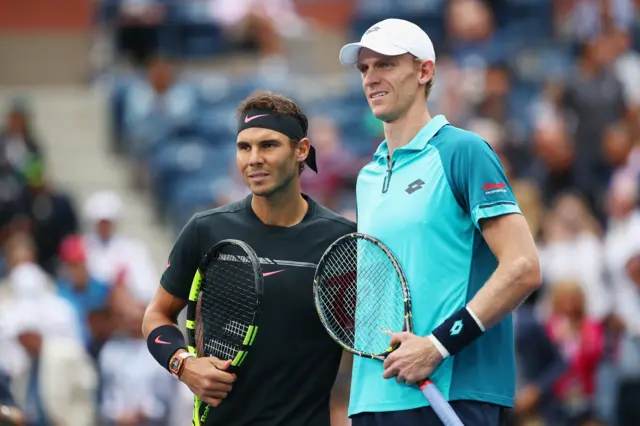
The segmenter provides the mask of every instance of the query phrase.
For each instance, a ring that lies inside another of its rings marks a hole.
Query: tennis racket
[[[227,371],[234,373],[242,365],[254,340],[258,330],[257,321],[263,289],[263,277],[260,262],[254,250],[242,241],[228,239],[219,242],[210,249],[201,261],[192,283],[187,310],[186,324],[188,341],[188,351],[198,357],[214,356],[222,360],[233,360]],[[194,395],[193,426],[199,426],[205,422],[210,407]],[[204,413],[199,415],[204,404]]]
[[[317,267],[314,280],[314,300],[321,321],[331,337],[346,350],[358,356],[377,359],[383,361],[395,348],[389,346],[389,333],[408,331],[413,332],[411,300],[407,281],[398,261],[388,248],[376,238],[360,233],[352,233],[339,238],[326,250]],[[457,415],[433,382],[427,379],[417,384],[437,415],[445,426],[463,426]]]

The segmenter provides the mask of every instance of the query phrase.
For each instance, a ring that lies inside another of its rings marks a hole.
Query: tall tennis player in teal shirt
[[[448,399],[465,425],[498,426],[504,420],[503,409],[512,405],[515,383],[514,347],[511,313],[541,282],[539,263],[533,239],[516,201],[499,159],[490,146],[476,134],[451,126],[443,115],[429,116],[426,100],[434,81],[435,57],[433,46],[427,34],[414,24],[403,20],[389,19],[373,25],[358,42],[343,47],[339,58],[344,65],[357,66],[362,75],[363,89],[374,115],[384,123],[385,140],[376,151],[371,162],[361,170],[357,183],[357,231],[377,237],[390,247],[399,260],[408,280],[412,297],[415,334],[401,333],[390,336],[390,344],[401,344],[384,362],[356,357],[354,361],[349,411],[354,426],[435,425],[440,423],[420,391],[409,385],[429,376]]]

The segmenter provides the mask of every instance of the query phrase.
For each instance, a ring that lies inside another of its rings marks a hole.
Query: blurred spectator
[[[482,97],[477,107],[476,115],[480,117],[490,119],[504,126],[508,126],[509,110],[508,99],[511,87],[511,78],[509,69],[505,63],[493,63],[485,70],[485,78]]]
[[[622,363],[627,376],[640,379],[640,363],[636,362],[640,359],[640,322],[640,282],[640,244],[637,240],[635,250],[631,252],[625,264],[626,277],[630,282],[628,297],[620,311],[626,311],[625,319],[627,319],[626,336],[629,343],[636,346],[628,348],[629,352]]]
[[[28,180],[33,168],[39,168],[43,159],[42,148],[35,136],[31,124],[30,112],[25,100],[21,98],[15,98],[10,107],[6,123],[0,131],[0,163],[7,163],[11,167],[17,171]]]
[[[26,369],[11,372],[14,379],[13,392],[19,405],[24,407],[27,424],[40,426],[61,425],[93,426],[95,417],[95,404],[97,379],[93,364],[80,343],[69,330],[73,328],[75,318],[65,315],[55,298],[31,298],[14,303],[4,321],[9,321],[8,327],[13,336],[17,339],[28,357]]]
[[[576,281],[586,294],[586,309],[589,315],[597,319],[603,319],[611,310],[611,301],[606,289],[604,281],[605,266],[603,248],[601,240],[602,232],[599,225],[589,211],[584,201],[576,195],[567,194],[559,198],[550,212],[546,216],[544,225],[544,236],[539,248],[540,258],[544,281],[551,287],[557,282],[568,280]]]
[[[467,129],[478,134],[491,146],[498,156],[502,164],[508,179],[513,178],[513,169],[509,159],[505,152],[508,151],[505,140],[507,137],[505,127],[492,118],[485,118],[477,117],[469,121],[467,125]]]
[[[514,195],[528,224],[531,233],[536,241],[540,240],[542,228],[542,224],[544,217],[544,207],[540,190],[536,183],[530,180],[521,179],[513,181],[512,188]]]
[[[72,304],[80,320],[80,326],[84,345],[94,357],[97,351],[110,334],[112,327],[109,323],[109,300],[110,288],[108,284],[98,280],[89,273],[86,264],[86,251],[83,239],[79,236],[70,236],[63,241],[60,248],[60,256],[62,267],[57,284],[58,294]]]
[[[27,204],[26,219],[29,232],[33,235],[37,248],[38,263],[51,275],[55,275],[58,264],[57,254],[59,245],[66,236],[78,232],[78,217],[71,196],[45,180],[43,170],[34,171],[27,185]]]
[[[514,312],[515,347],[517,364],[517,390],[515,396],[513,414],[518,424],[540,420],[550,425],[561,426],[565,423],[565,417],[558,401],[554,399],[553,386],[556,382],[567,369],[567,365],[557,346],[550,339],[545,330],[536,317],[534,306],[537,299],[538,293],[534,293]]]
[[[14,235],[7,243],[5,247],[5,251],[7,262],[7,273],[4,279],[0,281],[0,303],[11,300],[25,293],[38,295],[38,291],[53,293],[54,289],[53,282],[36,263],[36,249],[33,241],[28,234],[19,233]]]
[[[640,335],[640,311],[634,302],[635,289],[633,283],[629,280],[627,268],[628,260],[634,251],[635,245],[640,239],[640,210],[638,206],[638,181],[631,176],[621,175],[619,179],[614,180],[607,196],[607,203],[609,215],[608,229],[605,238],[605,256],[607,271],[611,284],[614,302],[614,312],[615,316],[611,319],[612,325],[618,332],[629,327],[634,327]]]
[[[579,47],[579,54],[576,72],[567,83],[561,102],[562,107],[567,113],[574,129],[575,155],[574,173],[577,187],[584,193],[599,219],[603,218],[601,195],[611,174],[612,167],[604,153],[603,136],[608,125],[624,119],[627,113],[627,106],[622,86],[612,69],[613,54],[611,40],[605,37],[597,37],[591,41],[582,43]]]
[[[164,369],[158,365],[148,351],[146,341],[142,335],[142,322],[144,306],[117,318],[118,331],[104,346],[99,357],[99,369],[103,384],[100,417],[106,426],[172,426],[166,422],[173,401],[178,382]]]
[[[602,33],[609,25],[621,28],[628,28],[633,23],[634,9],[633,0],[611,0],[607,1],[591,0],[554,0],[556,24],[560,33],[573,40],[580,41],[587,40]]]
[[[626,332],[622,337],[619,351],[620,385],[617,409],[617,418],[621,426],[630,426],[640,424],[640,407],[638,403],[640,396],[640,240],[634,240],[635,247],[631,250],[628,258],[625,263],[626,278],[628,279],[628,284],[625,288],[627,291],[620,295],[621,308],[620,313],[625,320]]]
[[[87,253],[87,264],[89,272],[96,279],[116,288],[120,293],[124,292],[128,295],[119,299],[125,303],[138,303],[146,305],[150,302],[154,294],[159,278],[156,268],[145,245],[141,242],[123,235],[118,230],[118,224],[123,206],[120,197],[112,191],[102,191],[94,194],[86,201],[84,210],[87,226],[84,237]]]
[[[116,15],[117,26],[116,39],[119,50],[130,59],[131,62],[137,65],[143,65],[158,48],[159,27],[164,21],[167,13],[166,6],[162,1],[150,0],[122,0],[118,2],[118,9]]]
[[[142,166],[143,159],[147,156],[154,142],[191,123],[197,104],[197,94],[193,88],[179,79],[172,63],[167,59],[156,55],[150,62],[146,70],[146,80],[136,80],[127,92],[124,108],[124,123],[126,136],[130,145],[127,149],[139,163],[138,166]]]
[[[546,322],[546,328],[551,338],[559,347],[564,357],[569,363],[569,370],[554,384],[554,393],[563,405],[563,409],[571,425],[578,425],[583,421],[593,416],[594,408],[593,402],[596,380],[596,372],[603,355],[604,347],[604,335],[601,323],[591,317],[587,312],[585,294],[581,286],[577,282],[566,281],[554,284],[551,290],[552,308],[551,316]]]
[[[574,144],[567,132],[565,123],[560,119],[542,120],[535,124],[532,137],[533,141],[532,153],[534,157],[530,159],[527,170],[521,171],[521,175],[535,180],[542,190],[542,194],[545,206],[549,206],[559,195],[567,191],[576,189],[576,185],[572,170],[575,154]]]
[[[354,180],[361,166],[360,162],[356,162],[348,146],[344,146],[340,137],[338,126],[332,118],[316,116],[310,118],[309,133],[309,139],[316,149],[318,169],[319,174],[309,171],[304,171],[301,179],[302,189],[319,203],[337,211],[341,206],[337,205],[348,180]]]
[[[615,122],[606,127],[603,137],[603,148],[605,156],[609,163],[614,169],[613,178],[616,174],[615,171],[628,169],[632,173],[631,167],[634,167],[629,162],[632,151],[634,147],[631,133],[627,124],[623,122]]]
[[[207,0],[209,12],[213,22],[221,26],[226,37],[236,44],[242,44],[248,41],[258,45],[258,55],[261,60],[260,71],[266,76],[282,74],[288,72],[288,67],[283,40],[283,36],[300,36],[305,31],[305,23],[298,15],[295,8],[295,3],[291,0]]]
[[[471,117],[473,107],[479,96],[479,90],[480,84],[483,77],[482,73],[474,69],[462,69],[449,55],[442,55],[437,58],[438,64],[435,82],[428,100],[430,107],[446,116],[449,122],[454,125],[460,126]]]
[[[496,38],[494,17],[486,2],[479,0],[453,0],[448,3],[448,10],[446,15],[448,36],[449,50],[454,61],[463,69],[470,68],[482,70],[489,64],[503,59],[507,52],[499,46],[498,39]]]
[[[640,82],[637,77],[640,73],[640,53],[632,49],[632,36],[629,30],[625,28],[615,27],[610,30],[609,37],[611,37],[612,45],[614,52],[614,70],[618,79],[622,84],[627,105],[637,113],[640,106]]]

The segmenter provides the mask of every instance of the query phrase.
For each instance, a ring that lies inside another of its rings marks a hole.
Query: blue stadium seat
[[[237,106],[237,102],[220,103],[214,106],[203,106],[194,118],[194,126],[205,135],[215,144],[219,143],[234,142],[237,128],[236,110]]]
[[[519,127],[525,134],[529,134],[533,126],[531,113],[533,104],[537,99],[537,95],[541,92],[541,84],[517,80],[512,82],[512,88],[509,94],[508,104],[509,106],[509,119]]]
[[[510,57],[510,65],[519,79],[523,81],[539,84],[549,79],[564,79],[570,74],[574,65],[570,46],[556,45],[552,46],[546,45],[541,46],[537,45],[531,45],[528,47],[524,47],[515,54]]]
[[[331,118],[341,127],[345,125],[356,125],[361,122],[365,114],[369,113],[369,108],[366,103],[355,103],[345,102],[338,100],[327,100],[317,103],[307,109],[307,116],[322,116]]]
[[[357,0],[356,7],[355,17],[351,23],[352,35],[355,39],[359,39],[367,29],[377,22],[384,19],[393,18],[404,19],[413,22],[425,30],[435,45],[440,45],[444,40],[445,33],[444,24],[444,13],[445,1],[441,0],[422,1],[416,0],[377,0],[375,3],[367,0]]]
[[[123,153],[127,150],[124,144],[124,131],[125,101],[128,91],[133,83],[143,78],[137,74],[128,74],[112,73],[108,78],[108,84],[111,88],[109,98],[110,120],[110,128],[112,144],[112,149],[117,152]]]
[[[172,193],[169,198],[167,207],[167,211],[171,225],[176,230],[181,229],[193,214],[199,211],[211,208],[215,201],[215,194],[213,188],[214,178],[206,175],[196,174],[191,176],[186,176],[175,184],[172,189]]]
[[[514,40],[525,42],[540,42],[549,40],[553,34],[553,3],[549,0],[503,0],[498,8],[497,17],[500,27],[508,32],[510,37]]]
[[[215,148],[204,139],[194,138],[173,138],[162,142],[148,159],[148,167],[152,182],[152,195],[158,205],[163,206],[169,201],[176,188],[182,180],[191,176],[200,174],[204,171],[211,175],[223,175],[227,173],[234,160],[230,154],[232,147],[235,153],[235,145],[228,148]]]
[[[186,76],[186,78],[196,86],[200,95],[200,108],[208,108],[218,106],[222,103],[229,104],[236,99],[232,95],[232,83],[231,79],[228,75],[207,73],[207,75],[201,76]]]

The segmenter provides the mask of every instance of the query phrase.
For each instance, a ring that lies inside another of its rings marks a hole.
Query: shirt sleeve
[[[196,271],[199,265],[201,257],[198,240],[197,216],[193,216],[184,227],[181,231],[170,253],[168,261],[160,280],[162,287],[170,294],[184,300],[188,300],[191,285]]]
[[[471,217],[476,228],[481,230],[479,223],[481,220],[502,215],[521,212],[511,188],[500,160],[495,152],[489,144],[478,136],[470,132],[466,132],[459,139],[443,145],[444,150],[443,163],[453,192],[458,203]]]

